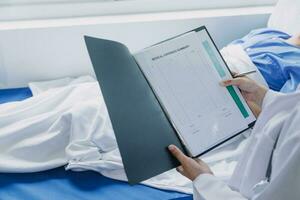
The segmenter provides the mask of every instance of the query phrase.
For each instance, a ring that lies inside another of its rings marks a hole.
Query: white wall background
[[[4,83],[6,87],[16,87],[25,86],[28,82],[33,81],[45,80],[70,76],[76,76],[86,74],[93,74],[92,67],[84,44],[83,35],[87,35],[120,41],[127,45],[131,51],[135,51],[162,40],[203,25],[206,25],[212,36],[220,48],[234,39],[239,38],[253,29],[266,26],[269,15],[266,14],[235,16],[186,19],[159,21],[120,23],[87,25],[64,27],[42,28],[7,30],[0,31],[0,82]]]
[[[22,20],[63,18],[86,17],[94,16],[115,15],[126,14],[149,13],[167,12],[176,11],[184,11],[228,8],[258,7],[259,6],[273,6],[278,0],[0,0],[0,21]]]

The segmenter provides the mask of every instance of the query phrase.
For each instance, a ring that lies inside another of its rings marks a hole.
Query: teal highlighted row
[[[221,78],[225,77],[226,75],[226,74],[222,66],[217,58],[215,53],[214,53],[212,48],[208,41],[206,40],[202,42],[202,46],[203,45],[211,60],[214,66]],[[245,118],[249,117],[249,114],[243,104],[235,90],[233,86],[227,86],[226,88],[236,104],[243,116]]]
[[[228,91],[232,97],[238,107],[244,118],[250,117],[249,116],[249,114],[243,104],[238,95],[234,89],[233,86],[228,86],[226,87]]]
[[[226,76],[226,74],[222,66],[218,60],[215,54],[208,41],[206,40],[202,42],[203,45],[211,60],[215,68],[219,74],[222,78]]]

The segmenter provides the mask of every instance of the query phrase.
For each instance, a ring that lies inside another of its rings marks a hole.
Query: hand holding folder
[[[129,183],[137,183],[176,167],[180,164],[170,153],[167,148],[169,144],[174,144],[183,152],[192,157],[197,157],[208,152],[239,134],[253,125],[255,117],[238,89],[234,86],[220,87],[219,81],[233,77],[205,27],[200,27],[132,54],[125,45],[114,41],[85,37],[87,47],[108,111],[116,137]]]

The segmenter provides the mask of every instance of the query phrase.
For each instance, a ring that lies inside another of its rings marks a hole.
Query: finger
[[[182,166],[180,166],[176,168],[177,172],[178,172],[182,175],[189,179],[190,179],[186,173],[186,172]]]
[[[188,157],[184,155],[184,153],[174,145],[169,145],[168,148],[174,157],[177,158],[178,161],[182,164],[183,164],[187,161]]]
[[[220,82],[221,86],[226,86],[224,87],[232,85],[237,86],[239,86],[245,82],[245,79],[243,78],[233,78],[235,79],[231,79],[225,80]]]
[[[183,174],[184,170],[182,166],[177,167],[176,169],[179,173]]]

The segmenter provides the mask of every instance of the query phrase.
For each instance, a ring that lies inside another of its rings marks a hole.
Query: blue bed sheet
[[[193,196],[177,192],[161,190],[142,185],[136,185],[132,186],[125,182],[113,180],[102,176],[98,173],[90,171],[82,172],[65,171],[63,167],[43,172],[18,174],[16,173],[0,173],[0,200],[58,200],[62,199],[67,200],[154,200],[165,200],[174,199],[191,200]],[[0,90],[0,103],[4,103],[12,101],[19,101],[32,96],[31,91],[27,88],[18,89]]]
[[[28,88],[19,88],[15,89],[4,89],[0,90],[0,104],[13,101],[19,101],[23,100],[32,96],[31,90]]]

